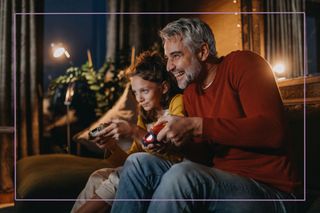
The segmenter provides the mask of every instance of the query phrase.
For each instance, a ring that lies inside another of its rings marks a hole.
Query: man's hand
[[[162,154],[167,152],[168,151],[167,148],[167,144],[149,144],[146,146],[145,147],[142,143],[141,145],[142,149],[146,152],[158,154]]]
[[[198,136],[202,134],[202,118],[198,117],[186,117],[176,116],[168,115],[170,116],[165,116],[159,119],[160,120],[156,123],[162,123],[166,122],[166,126],[158,133],[157,138],[158,141],[166,140],[169,141],[178,147],[185,143],[190,136]]]

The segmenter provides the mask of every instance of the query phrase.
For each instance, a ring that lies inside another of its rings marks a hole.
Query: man
[[[291,199],[295,198],[293,194],[298,185],[289,157],[288,142],[285,132],[282,103],[274,77],[269,65],[263,58],[249,51],[237,51],[219,59],[216,52],[214,36],[208,25],[197,19],[180,19],[167,25],[160,33],[164,45],[165,55],[167,59],[167,70],[173,73],[181,89],[185,89],[184,94],[184,105],[189,117],[185,118],[174,116],[167,116],[158,122],[167,122],[166,126],[161,130],[157,137],[159,141],[164,139],[168,140],[177,147],[181,147],[188,143],[188,137],[191,133],[194,142],[211,144],[214,155],[212,168],[189,161],[174,164],[151,155],[139,153],[128,158],[124,166],[116,199],[153,199],[148,202],[115,202],[112,211],[117,212],[239,212],[293,212],[290,202],[277,201],[280,199]],[[273,199],[275,200],[262,202],[252,201],[240,202],[244,199]],[[227,199],[234,201],[222,202]]]

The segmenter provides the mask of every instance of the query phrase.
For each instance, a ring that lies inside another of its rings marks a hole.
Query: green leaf
[[[95,80],[95,76],[93,75],[91,74],[93,73],[87,73],[84,75],[87,80],[91,80],[91,81]]]
[[[94,91],[97,91],[101,88],[99,86],[95,85],[91,85],[89,88]]]

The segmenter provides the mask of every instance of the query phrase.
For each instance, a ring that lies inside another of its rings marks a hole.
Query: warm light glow
[[[274,65],[272,69],[273,71],[274,72],[278,74],[283,74],[285,72],[285,68],[284,64],[280,63],[276,64],[275,67]]]
[[[233,0],[233,3],[237,3],[237,0]]]
[[[64,53],[65,55],[65,50],[66,52],[65,48],[61,47],[54,49],[53,54],[54,57],[57,58],[61,57]]]
[[[56,45],[55,43],[51,43],[52,53],[53,51],[53,57],[58,58],[62,56],[63,54],[68,58],[70,58],[70,54],[62,44],[60,43]]]
[[[68,51],[66,50],[65,49],[64,53],[68,59],[69,57],[70,59],[70,55]]]

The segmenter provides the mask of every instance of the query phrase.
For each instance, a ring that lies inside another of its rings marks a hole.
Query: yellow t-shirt
[[[185,114],[183,103],[183,99],[182,94],[177,94],[171,99],[168,110],[170,115],[182,116],[186,115]],[[131,147],[129,151],[129,155],[130,154],[138,152],[144,152],[144,151],[140,142],[135,140],[134,140]],[[166,159],[174,161],[180,161],[182,160],[182,156],[180,155],[160,154],[155,154]],[[141,116],[138,116],[137,126],[138,126],[146,130],[147,130],[146,124],[143,123]]]

